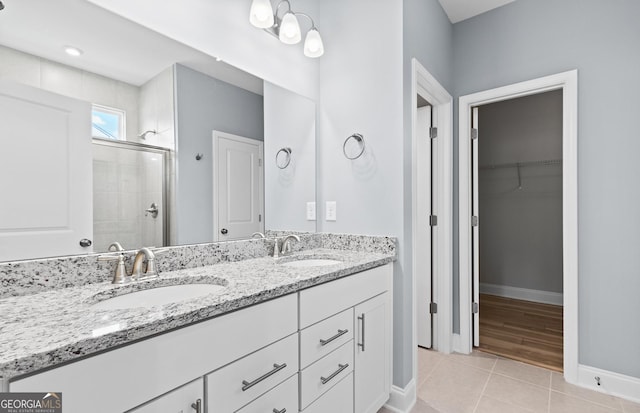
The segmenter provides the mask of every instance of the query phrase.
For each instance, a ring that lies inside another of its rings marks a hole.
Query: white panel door
[[[473,279],[472,291],[473,297],[472,307],[473,315],[473,346],[479,346],[479,275],[479,191],[478,176],[479,172],[478,161],[479,122],[478,107],[472,108],[472,127],[475,131],[475,138],[471,140],[472,162],[472,220],[476,221],[472,223]]]
[[[432,232],[430,224],[430,216],[432,212],[431,188],[432,184],[432,161],[431,140],[429,130],[431,126],[432,112],[432,106],[426,106],[417,109],[417,125],[418,136],[416,142],[417,159],[416,168],[417,190],[417,212],[416,217],[415,252],[417,299],[417,317],[418,345],[427,348],[432,348],[432,316],[430,312],[430,303],[432,299]]]
[[[85,253],[93,251],[90,246],[84,247],[79,244],[82,239],[92,240],[92,193],[91,108],[90,104],[39,89],[15,83],[0,82],[0,137],[2,144],[0,161],[0,261]]]
[[[221,241],[249,238],[251,234],[258,231],[263,232],[263,197],[264,187],[262,162],[263,142],[216,131],[213,132],[214,171],[213,175],[214,191],[213,207],[214,221],[214,240]]]

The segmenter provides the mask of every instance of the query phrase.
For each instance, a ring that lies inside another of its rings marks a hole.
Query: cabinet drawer
[[[302,370],[312,363],[330,353],[345,343],[353,339],[354,335],[353,330],[354,325],[353,308],[344,311],[305,329],[300,332],[301,368]]]
[[[204,380],[201,378],[190,383],[180,387],[164,395],[126,413],[158,413],[156,412],[171,413],[196,412],[191,406],[200,400],[201,406],[204,401]]]
[[[354,348],[353,339],[333,352],[308,367],[301,372],[301,409],[305,408],[320,396],[329,390],[353,371],[353,356]]]
[[[298,335],[294,334],[286,338],[245,357],[206,376],[207,409],[211,413],[228,413],[233,412],[255,399],[262,394],[296,373],[298,369]]]
[[[354,373],[350,373],[350,374],[306,408],[302,413],[325,413],[329,412],[334,413],[354,413],[354,395],[353,393]]]
[[[241,409],[236,413],[258,413],[287,412],[296,413],[298,410],[298,375],[296,374],[287,380]]]
[[[300,329],[304,328],[360,303],[389,289],[390,277],[392,270],[391,264],[387,264],[330,282],[304,290],[300,292]]]

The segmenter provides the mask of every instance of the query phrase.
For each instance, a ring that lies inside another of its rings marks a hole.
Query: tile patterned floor
[[[448,355],[419,348],[418,355],[418,401],[411,413],[640,413],[640,405],[618,398],[571,385],[565,382],[561,374],[545,369],[498,357],[487,353],[475,352],[470,355],[452,354]],[[383,408],[377,413],[391,413]]]

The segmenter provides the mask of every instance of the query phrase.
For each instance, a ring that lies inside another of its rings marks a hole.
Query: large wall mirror
[[[5,261],[105,251],[116,240],[126,249],[242,239],[266,230],[316,231],[316,220],[306,212],[315,205],[315,113],[315,102],[163,36],[83,0],[4,0],[5,9],[0,12],[0,187],[3,201],[0,216],[0,261]]]

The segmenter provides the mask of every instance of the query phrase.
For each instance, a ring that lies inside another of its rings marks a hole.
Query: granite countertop
[[[391,262],[395,259],[395,254],[327,249],[311,249],[275,260],[271,256],[161,273],[157,278],[119,286],[106,282],[53,290],[30,295],[0,299],[0,379],[10,380],[102,351],[220,315],[322,283]],[[140,289],[190,283],[216,283],[227,285],[224,289],[202,297],[155,307],[111,310],[95,309],[90,306],[101,300]],[[329,258],[340,260],[338,265],[297,268],[280,265],[284,261],[295,259],[290,257]]]

